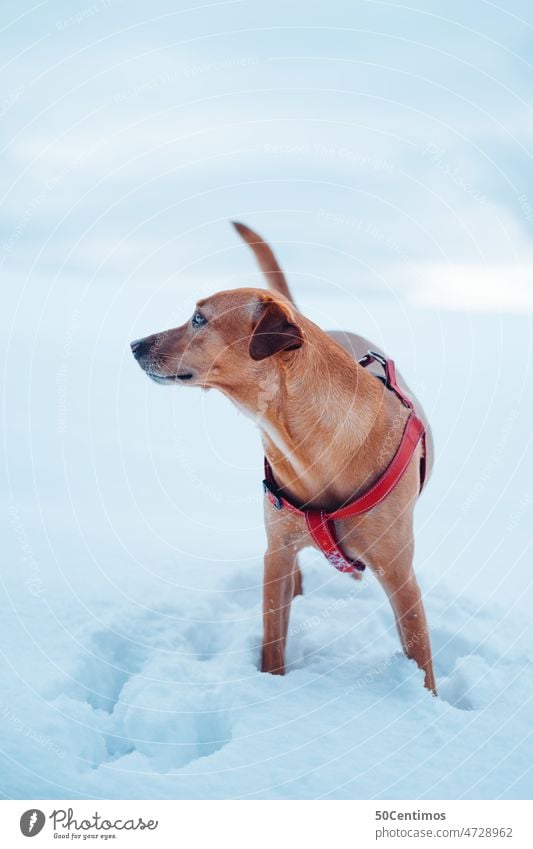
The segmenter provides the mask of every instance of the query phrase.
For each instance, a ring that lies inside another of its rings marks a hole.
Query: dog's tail
[[[238,222],[232,222],[234,227],[253,252],[261,270],[264,274],[270,287],[284,296],[292,303],[294,302],[285,277],[279,265],[273,252],[269,246],[260,236],[245,225]]]

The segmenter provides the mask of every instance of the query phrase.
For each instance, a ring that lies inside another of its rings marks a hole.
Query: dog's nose
[[[146,349],[146,340],[142,339],[136,339],[138,340],[133,340],[130,344],[131,349],[134,356],[137,360],[142,356]]]

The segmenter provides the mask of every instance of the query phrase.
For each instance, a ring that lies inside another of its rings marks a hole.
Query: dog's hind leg
[[[424,670],[425,680],[425,687],[436,695],[436,687],[432,664],[430,636],[420,590],[412,566],[412,546],[409,546],[410,551],[404,551],[385,570],[376,570],[378,578],[387,593],[393,609],[403,650],[408,658],[415,660],[420,669]]]
[[[294,573],[294,590],[293,597],[296,597],[298,595],[303,595],[303,580],[301,571],[296,558]]]

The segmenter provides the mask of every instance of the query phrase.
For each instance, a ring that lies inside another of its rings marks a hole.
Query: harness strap
[[[308,529],[312,536],[315,542],[323,552],[327,559],[338,571],[345,572],[364,571],[366,567],[364,563],[358,560],[354,561],[348,559],[341,549],[335,537],[334,524],[332,520],[326,514],[321,511],[305,511],[305,517]]]
[[[400,444],[388,466],[379,478],[369,489],[352,501],[329,513],[324,511],[297,506],[282,494],[276,484],[271,467],[266,457],[264,461],[265,477],[263,484],[265,494],[271,504],[278,510],[285,508],[290,512],[304,517],[309,531],[314,541],[332,565],[342,572],[364,571],[366,565],[358,560],[353,561],[344,554],[336,539],[334,522],[368,512],[383,501],[397,484],[405,472],[413,456],[419,442],[422,442],[423,454],[420,465],[420,492],[424,484],[425,472],[425,426],[414,411],[413,403],[400,388],[397,382],[394,362],[378,353],[370,351],[357,362],[364,368],[376,361],[384,368],[386,387],[393,391],[409,412]]]

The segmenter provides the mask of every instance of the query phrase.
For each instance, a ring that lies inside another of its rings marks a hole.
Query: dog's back
[[[233,222],[233,226],[253,252],[260,268],[267,280],[269,287],[281,294],[294,304],[294,300],[291,293],[285,276],[271,248],[261,236],[242,223]],[[360,360],[369,350],[380,350],[371,341],[361,336],[345,331],[326,331],[328,335],[356,361]],[[404,379],[400,372],[396,371],[398,383],[403,392],[413,401],[417,414],[426,426],[425,483],[429,479],[433,465],[434,451],[432,435],[427,417],[420,403]],[[378,366],[370,366],[369,370],[378,378],[383,377]]]

